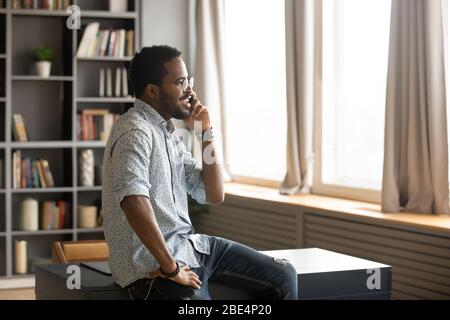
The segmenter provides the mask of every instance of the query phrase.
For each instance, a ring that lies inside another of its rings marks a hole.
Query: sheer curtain
[[[316,24],[320,22],[316,13],[320,8],[321,1],[309,0],[286,0],[286,29],[287,99],[287,118],[288,122],[287,135],[287,172],[283,182],[279,189],[280,193],[284,194],[309,193],[312,179],[311,175],[313,171],[312,163],[313,159],[312,148],[312,133],[314,94],[315,83],[316,79],[315,75],[317,71],[315,39]]]
[[[224,0],[196,0],[195,17],[196,24],[195,29],[195,90],[203,104],[208,107],[212,123],[214,130],[216,150],[220,160],[224,163],[224,179],[229,180],[228,169],[227,171],[226,161],[224,133],[225,127],[225,118],[223,114],[225,104],[224,71]],[[198,158],[198,150],[201,150],[200,143],[194,139],[194,150],[197,151],[196,158]]]
[[[444,16],[445,0],[392,0],[391,28],[386,105],[385,148],[382,196],[382,212],[397,212],[402,208],[406,211],[428,213],[449,214],[448,151],[446,109],[446,84],[445,73]]]

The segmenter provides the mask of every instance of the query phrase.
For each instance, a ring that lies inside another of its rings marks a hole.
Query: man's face
[[[190,114],[191,105],[187,100],[191,97],[192,89],[189,85],[185,91],[183,91],[183,82],[188,76],[187,70],[185,64],[181,58],[175,58],[164,64],[167,72],[162,81],[160,88],[160,106],[173,118],[182,120],[188,118]]]

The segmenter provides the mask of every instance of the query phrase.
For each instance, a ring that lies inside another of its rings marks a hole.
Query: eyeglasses
[[[182,83],[183,92],[187,90],[188,87],[192,87],[190,88],[192,89],[194,85],[194,77],[190,77],[192,78],[185,78]]]

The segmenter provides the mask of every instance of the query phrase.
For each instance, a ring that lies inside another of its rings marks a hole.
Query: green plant
[[[43,45],[33,50],[33,55],[35,60],[38,61],[52,61],[54,56],[53,48],[52,50],[48,45]]]

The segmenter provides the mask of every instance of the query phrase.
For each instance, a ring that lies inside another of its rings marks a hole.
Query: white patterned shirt
[[[119,118],[112,130],[106,146],[103,162],[103,181],[102,204],[104,219],[104,233],[110,249],[109,263],[114,279],[120,286],[124,287],[137,280],[146,277],[146,274],[159,268],[159,264],[142,242],[130,225],[120,205],[125,196],[138,195],[148,197],[154,210],[155,216],[169,250],[176,260],[193,268],[200,266],[195,257],[194,250],[210,255],[209,239],[206,235],[196,234],[189,218],[187,192],[197,201],[202,204],[206,203],[205,187],[201,175],[201,162],[194,159],[186,149],[184,143],[174,134],[175,128],[171,120],[165,121],[152,107],[136,98],[135,106]]]

